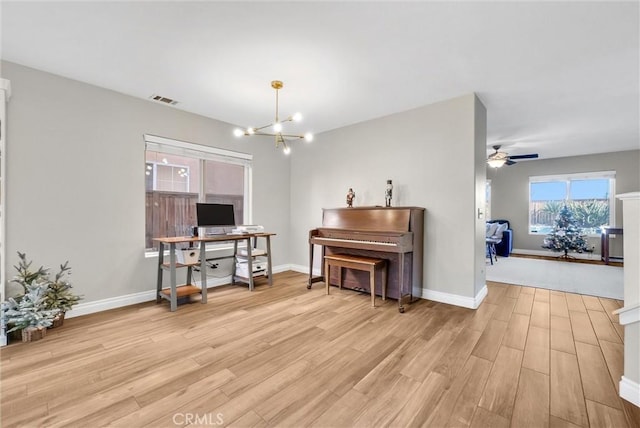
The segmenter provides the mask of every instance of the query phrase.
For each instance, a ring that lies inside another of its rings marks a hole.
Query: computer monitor
[[[197,224],[200,227],[224,227],[235,226],[234,206],[230,204],[198,203],[196,204]]]

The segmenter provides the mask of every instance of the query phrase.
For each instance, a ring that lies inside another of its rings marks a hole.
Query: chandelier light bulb
[[[291,151],[290,147],[289,146],[285,146],[283,149],[283,151],[285,155],[289,155]]]
[[[236,137],[240,137],[244,135],[244,131],[238,128],[235,128],[233,132]]]
[[[302,120],[302,114],[300,112],[296,112],[292,117],[292,120],[297,122]]]
[[[306,142],[310,142],[313,141],[313,134],[309,133],[306,133],[304,136],[304,138]]]
[[[283,128],[281,123],[279,122],[277,122],[273,124],[273,128],[274,132],[281,132]]]
[[[255,133],[255,129],[253,127],[249,127],[246,132],[248,133],[246,134],[253,135]]]

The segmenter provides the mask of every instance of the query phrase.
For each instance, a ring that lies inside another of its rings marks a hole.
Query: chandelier
[[[275,144],[276,148],[282,146],[283,152],[288,155],[291,151],[290,147],[287,143],[288,140],[297,139],[303,139],[308,142],[313,141],[313,135],[310,133],[305,133],[304,135],[290,134],[283,133],[283,123],[294,121],[296,122],[302,119],[301,113],[296,113],[284,119],[280,119],[278,107],[278,92],[283,86],[283,81],[273,80],[270,85],[276,90],[275,117],[274,122],[260,127],[249,127],[243,130],[238,128],[234,130],[234,135],[237,137],[258,135],[256,136],[270,136],[275,138]]]

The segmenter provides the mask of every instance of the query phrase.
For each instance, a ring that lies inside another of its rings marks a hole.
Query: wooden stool
[[[339,254],[327,255],[324,257],[325,269],[326,294],[330,295],[330,266],[338,267],[338,287],[342,288],[342,267],[347,268],[365,271],[369,272],[371,297],[372,306],[375,307],[375,273],[377,268],[382,268],[382,299],[386,301],[387,271],[387,260],[383,259],[378,259],[358,256]]]

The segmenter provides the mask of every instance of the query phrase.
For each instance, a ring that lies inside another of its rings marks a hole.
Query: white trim
[[[80,303],[65,314],[65,318],[70,318],[122,307],[155,300],[156,291],[154,290],[147,291],[120,296],[89,302]]]
[[[475,297],[469,297],[427,289],[423,289],[422,298],[452,305],[473,309],[477,309],[485,298],[488,292],[486,284],[478,293]]]
[[[549,250],[539,250],[517,249],[513,249],[511,254],[534,255],[539,256],[556,257],[562,254],[560,253],[555,253]],[[572,252],[570,255],[576,259],[593,260],[600,260],[600,254],[592,252],[593,253],[576,253]]]
[[[254,158],[252,154],[243,153],[200,144],[196,144],[179,140],[148,134],[144,134],[144,139],[149,147],[148,150],[159,151],[166,151],[167,146],[181,149],[186,152],[192,151],[209,153],[226,159],[251,161]]]
[[[619,393],[620,397],[628,401],[638,407],[640,407],[640,384],[635,382],[624,376],[622,376],[619,385]]]
[[[617,198],[621,200],[631,200],[640,199],[640,192],[631,192],[629,193],[619,194],[615,196]]]
[[[307,274],[308,276],[309,272],[309,266],[293,264],[291,265],[290,266],[290,270],[297,272]],[[321,272],[320,268],[314,268],[313,271],[313,275],[316,276],[320,276]]]
[[[615,178],[616,174],[616,171],[612,170],[610,171],[606,171],[584,172],[579,173],[559,174],[555,175],[533,176],[529,176],[529,182],[548,182],[552,181],[586,179],[609,178]]]
[[[640,302],[632,306],[626,306],[615,311],[613,313],[619,315],[619,324],[624,326],[633,323],[640,322]]]
[[[71,318],[123,307],[156,300],[156,293],[155,289],[146,291],[108,298],[94,301],[81,303],[76,306],[65,314],[65,318]],[[220,278],[213,278],[209,277],[207,280],[207,289],[208,289],[230,284],[231,275]],[[291,270],[289,265],[280,265],[272,268],[272,274],[278,273]],[[196,285],[200,286],[200,281],[194,281]],[[215,304],[215,302],[210,303]]]
[[[0,90],[4,90],[6,95],[5,97],[5,101],[8,102],[11,96],[11,81],[3,78],[0,78]]]
[[[487,295],[488,291],[486,284],[474,298],[436,291],[423,288],[421,296],[413,296],[421,298],[454,305],[473,309],[477,309]],[[290,265],[291,270],[302,273],[307,274],[309,273],[309,267],[302,265]],[[313,268],[313,276],[319,276],[322,271],[318,268]]]

